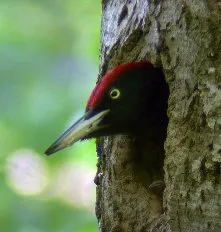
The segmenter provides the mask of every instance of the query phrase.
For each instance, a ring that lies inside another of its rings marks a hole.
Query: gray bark
[[[162,177],[160,172],[150,170],[147,165],[145,169],[136,162],[137,149],[132,138],[125,136],[119,136],[107,137],[98,141],[98,150],[99,160],[96,181],[98,183],[97,194],[96,212],[99,223],[100,231],[110,232],[119,231],[133,232],[138,231],[180,231],[184,232],[197,231],[221,231],[221,176],[220,172],[221,154],[221,1],[215,0],[138,0],[130,1],[108,0],[102,2],[103,6],[101,41],[101,63],[100,78],[113,67],[119,64],[142,60],[150,60],[157,66],[162,67],[170,89],[170,95],[168,103],[168,110],[169,122],[167,138],[165,143],[164,180],[166,186],[163,196],[150,190],[149,186],[151,182]],[[154,144],[150,145],[147,137],[147,146],[146,152],[148,157],[154,155]]]

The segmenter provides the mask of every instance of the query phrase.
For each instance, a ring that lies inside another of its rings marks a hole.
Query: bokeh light
[[[84,207],[90,209],[94,212],[95,195],[95,188],[93,180],[94,178],[95,172],[85,167],[81,164],[74,163],[76,164],[66,164],[61,166],[57,171],[54,176],[53,184],[51,188],[51,192],[55,197],[59,197],[64,201],[76,207]]]
[[[22,149],[17,151],[10,155],[7,161],[5,169],[5,174],[7,179],[7,183],[12,187],[12,189],[21,194],[28,195],[36,195],[42,193],[47,185],[48,179],[47,168],[44,159],[37,154],[33,151],[29,149]]]

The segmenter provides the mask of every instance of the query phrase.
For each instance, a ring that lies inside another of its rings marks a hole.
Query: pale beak
[[[103,118],[108,114],[110,110],[105,110],[100,112],[96,114],[91,117],[89,116],[92,114],[92,110],[89,110],[74,124],[61,135],[45,152],[46,155],[50,155],[63,149],[70,146],[76,142],[81,139],[87,138],[91,133],[96,131],[106,126],[99,125]]]

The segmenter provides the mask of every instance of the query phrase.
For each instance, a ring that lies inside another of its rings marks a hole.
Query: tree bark
[[[99,160],[96,178],[97,190],[96,212],[99,224],[100,231],[105,232],[125,231],[129,232],[144,231],[180,231],[184,232],[199,231],[221,231],[221,176],[220,172],[221,154],[221,0],[134,0],[121,1],[117,0],[103,0],[103,7],[101,41],[101,61],[100,78],[113,67],[119,64],[142,60],[150,60],[154,65],[163,68],[170,91],[168,106],[169,123],[165,145],[164,176],[165,189],[163,195],[151,190],[150,186],[153,181],[161,179],[161,171],[152,171],[148,164],[143,166],[137,159],[138,149],[132,137],[122,135],[102,138],[97,143],[97,149]],[[145,137],[147,145],[146,156],[150,157],[154,155],[157,143],[151,144]]]

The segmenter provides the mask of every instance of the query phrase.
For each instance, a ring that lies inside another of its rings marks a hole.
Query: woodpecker
[[[120,134],[128,134],[137,137],[142,136],[150,127],[152,131],[160,126],[161,130],[165,135],[168,120],[167,117],[167,101],[169,93],[168,86],[161,70],[153,66],[151,62],[145,61],[122,64],[114,68],[103,77],[96,85],[90,96],[86,106],[85,114],[75,123],[68,129],[46,150],[45,154],[50,155],[72,145],[77,141],[104,136]]]

